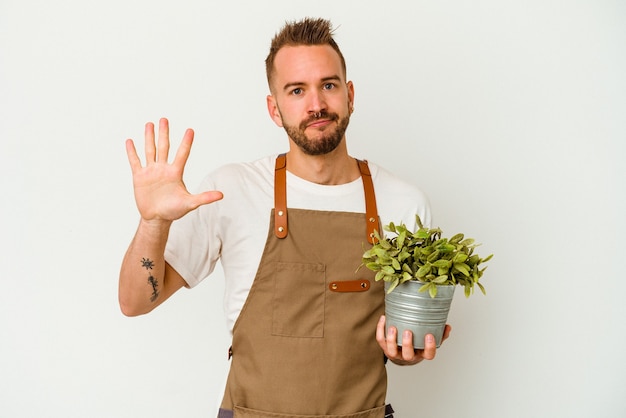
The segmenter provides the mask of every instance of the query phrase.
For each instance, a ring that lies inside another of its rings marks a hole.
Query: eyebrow
[[[283,91],[285,91],[295,87],[299,87],[307,84],[304,82],[290,82],[292,83],[288,83],[283,86]],[[331,76],[325,77],[321,79],[321,83],[325,83],[331,81],[336,81],[341,82],[341,78],[338,75],[335,75]]]

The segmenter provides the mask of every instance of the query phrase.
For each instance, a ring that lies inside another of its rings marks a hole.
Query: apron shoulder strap
[[[286,155],[283,153],[278,156],[275,164],[274,197],[275,202],[274,211],[274,231],[276,236],[281,239],[286,237],[288,233],[287,211],[286,196]]]
[[[362,179],[364,189],[366,210],[367,236],[368,241],[370,244],[374,244],[376,240],[374,234],[374,230],[378,230],[379,234],[383,234],[380,228],[380,223],[377,210],[376,199],[372,179],[367,160],[357,160]]]
[[[286,153],[278,155],[275,165],[274,192],[274,232],[277,238],[285,238],[288,234],[287,206],[286,191]],[[367,161],[356,159],[361,174],[364,190],[366,211],[367,239],[371,244],[375,243],[374,230],[378,230],[381,233],[380,225],[371,173],[369,169]]]

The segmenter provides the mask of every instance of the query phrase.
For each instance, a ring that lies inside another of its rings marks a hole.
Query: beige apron
[[[384,310],[384,291],[381,282],[373,281],[373,272],[363,268],[358,270],[364,250],[370,246],[372,229],[379,227],[371,176],[366,162],[358,161],[364,184],[367,214],[359,213],[289,209],[287,222],[286,193],[286,156],[280,155],[276,162],[275,189],[275,208],[271,214],[269,234],[256,276],[244,306],[234,326],[232,346],[232,362],[219,416],[239,418],[302,417],[382,418],[385,414],[386,375],[383,352],[375,340],[376,323]]]

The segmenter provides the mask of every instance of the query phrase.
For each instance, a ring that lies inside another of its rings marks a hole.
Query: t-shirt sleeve
[[[392,222],[396,224],[405,224],[409,229],[416,230],[417,228],[416,215],[418,215],[423,225],[427,227],[431,226],[431,211],[429,199],[423,191],[413,184],[397,177],[381,167],[376,167],[376,173],[374,179],[378,206],[382,224],[384,226]]]
[[[168,264],[181,275],[189,288],[194,287],[207,277],[214,269],[219,257],[221,245],[218,220],[219,201],[211,204],[204,205],[172,223],[165,251],[165,259]],[[201,184],[198,190],[214,190],[215,186],[207,177]]]

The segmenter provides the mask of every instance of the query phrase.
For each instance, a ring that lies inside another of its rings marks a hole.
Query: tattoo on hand
[[[148,282],[152,287],[153,291],[149,301],[153,302],[157,299],[159,295],[158,286],[158,280],[150,273],[148,278]],[[148,270],[152,270],[154,266],[154,262],[151,260],[146,258],[142,258],[141,262],[142,266]]]

